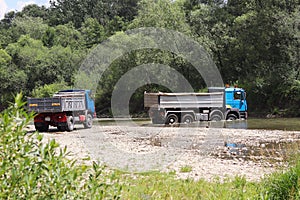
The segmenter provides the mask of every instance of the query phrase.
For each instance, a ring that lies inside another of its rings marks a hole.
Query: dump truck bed
[[[169,108],[217,108],[224,107],[224,93],[222,92],[206,93],[164,93],[158,92],[160,93],[145,93],[144,96],[144,107],[148,107]]]
[[[54,97],[42,98],[28,98],[27,103],[28,101],[28,107],[29,111],[33,111],[39,113],[59,112],[76,111],[81,111],[86,109],[86,105],[84,93],[66,93],[62,94],[59,93],[54,95]]]

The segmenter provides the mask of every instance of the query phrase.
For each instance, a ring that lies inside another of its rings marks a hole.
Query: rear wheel
[[[234,114],[230,114],[227,116],[227,120],[236,120],[237,118],[238,117]]]
[[[73,116],[67,116],[67,125],[66,130],[69,131],[73,131],[74,129],[74,120]]]
[[[47,132],[49,129],[49,125],[44,123],[35,123],[35,129],[39,132]]]
[[[184,123],[189,124],[193,122],[194,122],[194,117],[190,114],[185,114],[182,119],[181,122]]]
[[[166,122],[166,124],[174,124],[178,123],[178,116],[175,114],[172,114],[168,115]]]
[[[210,114],[210,121],[219,121],[224,120],[224,114],[219,110],[213,110]]]
[[[84,128],[91,128],[92,126],[93,119],[91,115],[92,114],[88,114],[86,120],[83,125],[84,125]]]

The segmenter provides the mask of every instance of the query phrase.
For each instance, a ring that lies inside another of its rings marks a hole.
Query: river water
[[[224,128],[233,128],[252,129],[256,129],[275,130],[294,131],[300,131],[300,118],[285,118],[265,119],[256,119],[258,118],[251,119],[251,118],[247,120],[242,120],[226,122],[225,121]]]
[[[246,129],[259,129],[272,130],[295,131],[300,131],[300,118],[276,118],[272,119],[256,118],[250,118],[246,120],[227,121],[215,122],[208,122],[204,121],[200,122],[195,122],[191,124],[187,125],[183,124],[179,124],[178,126],[185,127],[202,127],[223,128]],[[153,125],[150,120],[140,119],[135,119],[134,121],[137,125],[142,126],[166,126],[164,125]],[[111,118],[107,119],[104,118],[97,122],[101,125],[116,125],[115,120]],[[124,119],[120,121],[118,120],[117,119],[118,123],[122,123],[122,121],[125,125],[129,120]]]

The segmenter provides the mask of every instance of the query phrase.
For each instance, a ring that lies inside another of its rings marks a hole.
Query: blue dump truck
[[[163,92],[155,93],[144,93],[144,106],[148,111],[153,124],[191,123],[195,121],[215,121],[226,120],[247,119],[247,110],[246,93],[244,89],[235,87],[233,88],[209,88],[209,93],[161,93]]]
[[[95,110],[95,105],[93,100],[91,97],[91,90],[62,90],[55,94],[51,97],[45,98],[27,98],[28,110],[38,114],[34,117],[34,124],[37,131],[44,132],[49,130],[49,126],[57,127],[59,131],[73,131],[75,123],[80,123],[84,125],[85,128],[91,128],[93,119],[96,115]]]

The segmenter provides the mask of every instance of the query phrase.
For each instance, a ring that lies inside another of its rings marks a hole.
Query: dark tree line
[[[28,96],[42,96],[49,95],[61,88],[72,87],[75,75],[85,57],[99,44],[117,33],[121,38],[124,31],[135,28],[144,27],[160,27],[175,30],[183,33],[197,41],[203,46],[213,59],[221,73],[225,83],[237,84],[247,90],[249,103],[249,111],[253,114],[258,113],[281,112],[288,116],[299,116],[300,100],[300,0],[229,0],[225,2],[221,0],[115,0],[58,0],[50,2],[50,7],[31,5],[25,6],[21,12],[10,11],[0,22],[0,104],[2,108],[6,107],[14,94],[21,91]],[[145,63],[159,63],[171,66],[182,74],[192,83],[195,91],[199,91],[206,87],[201,77],[186,60],[172,53],[154,50],[143,50],[129,53],[113,63],[110,70],[106,72],[107,76],[101,80],[96,95],[97,109],[100,113],[109,112],[110,99],[113,86],[124,73],[138,65]],[[143,91],[147,90],[152,91],[165,90],[161,85],[147,85],[135,92],[131,102],[131,112],[137,113],[142,111]]]

